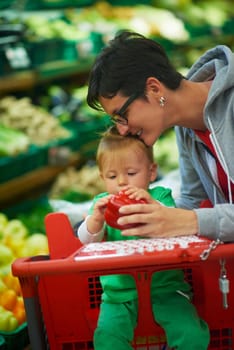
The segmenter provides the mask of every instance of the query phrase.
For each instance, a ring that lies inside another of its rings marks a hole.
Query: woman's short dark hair
[[[119,92],[124,96],[129,96],[135,93],[144,96],[145,87],[146,81],[148,77],[155,77],[160,81],[168,88],[174,90],[178,87],[183,77],[173,66],[170,62],[168,57],[162,46],[154,40],[145,37],[138,33],[124,30],[117,33],[116,35],[100,53],[97,57],[89,75],[89,84],[87,98],[87,102],[89,106],[100,111],[101,107],[99,101],[99,97],[112,98]]]

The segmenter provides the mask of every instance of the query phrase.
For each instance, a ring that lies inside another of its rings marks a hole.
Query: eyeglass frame
[[[124,116],[124,114],[129,106],[139,95],[139,93],[135,93],[133,94],[132,94],[118,111],[112,116],[110,116],[111,121],[115,124],[128,125],[128,121],[127,117]],[[123,119],[120,119],[121,118]]]

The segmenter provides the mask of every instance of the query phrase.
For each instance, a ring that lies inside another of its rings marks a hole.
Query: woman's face
[[[142,139],[146,145],[150,146],[154,144],[158,138],[166,128],[165,123],[165,113],[164,108],[161,107],[157,99],[149,94],[146,99],[138,98],[132,101],[127,108],[124,114],[124,119],[127,120],[127,125],[123,125],[120,123],[116,123],[118,130],[121,135],[131,134],[134,135],[138,135],[140,139]],[[110,99],[108,98],[100,97],[100,102],[103,108],[108,115],[112,116],[116,115],[121,108],[126,102],[128,98],[118,94]]]

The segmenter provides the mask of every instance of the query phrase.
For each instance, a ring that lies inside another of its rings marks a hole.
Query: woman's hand
[[[153,203],[147,204],[135,204],[123,206],[119,209],[120,213],[125,215],[118,219],[118,224],[122,225],[131,224],[142,224],[142,225],[134,228],[130,228],[122,231],[122,235],[126,236],[157,237],[168,237],[197,234],[198,230],[198,225],[196,213],[194,211],[177,208],[167,207],[155,201]]]

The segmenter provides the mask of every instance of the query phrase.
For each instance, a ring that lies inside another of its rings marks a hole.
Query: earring
[[[166,99],[165,101],[165,99],[162,95],[159,100],[159,103],[160,107],[164,107]]]

